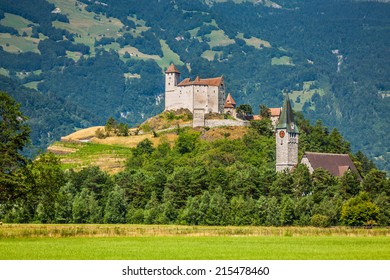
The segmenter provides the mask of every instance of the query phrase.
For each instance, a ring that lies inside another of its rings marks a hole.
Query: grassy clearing
[[[80,143],[58,142],[47,149],[47,150],[59,155],[63,169],[73,169],[78,170],[92,165],[97,166],[111,174],[116,173],[124,169],[126,159],[130,157],[131,153],[130,148],[117,145],[110,145],[86,143]]]
[[[0,46],[2,46],[5,51],[13,53],[23,52],[27,52],[29,51],[39,53],[38,47],[39,39],[28,37],[18,37],[5,33],[0,33]]]
[[[273,57],[275,58],[272,58],[271,64],[274,65],[280,65],[295,66],[293,62],[291,57],[285,56],[283,56],[279,58]]]
[[[69,19],[70,24],[56,21],[52,23],[55,27],[65,29],[72,33],[81,35],[81,37],[75,37],[75,43],[83,43],[91,47],[92,54],[94,50],[94,41],[103,37],[103,36],[108,37],[116,38],[120,36],[119,29],[124,26],[118,19],[112,18],[108,18],[103,15],[96,16],[96,15],[85,10],[85,5],[77,1],[78,4],[76,6],[76,0],[69,0],[65,1],[59,0],[48,0],[53,4],[61,9],[61,13],[66,15]]]
[[[209,34],[204,36],[210,38],[210,42],[208,42],[210,48],[217,46],[225,46],[236,43],[235,42],[235,41],[227,36],[223,30],[214,30]]]
[[[254,37],[252,37],[248,39],[243,37],[243,33],[238,33],[237,36],[237,38],[242,39],[246,42],[246,44],[254,47],[258,49],[260,49],[264,47],[269,48],[271,48],[271,44],[267,41]]]
[[[28,27],[28,25],[33,24],[35,24],[34,23],[28,20],[23,17],[16,15],[8,13],[4,13],[4,18],[0,20],[0,24],[2,24],[2,25],[14,28],[18,31],[21,36],[23,32],[25,31],[27,32],[29,29],[31,34],[31,27]]]
[[[201,56],[206,59],[210,61],[213,61],[215,57],[215,53],[216,54],[222,55],[223,53],[223,51],[217,51],[209,50],[205,50],[207,51],[203,52]]]
[[[324,89],[316,87],[313,88],[312,85],[315,84],[315,81],[308,81],[303,83],[303,89],[298,91],[293,91],[290,95],[290,97],[293,102],[293,104],[294,110],[301,111],[302,111],[303,107],[307,102],[311,102],[313,95],[317,93],[322,97],[325,93]],[[312,104],[310,108],[315,111],[315,104]]]
[[[164,40],[160,40],[160,43],[162,48],[163,54],[163,58],[160,58],[162,59],[156,61],[162,70],[164,71],[172,62],[177,65],[184,65],[184,63],[180,60],[180,56],[171,50],[169,46]]]
[[[238,227],[169,226],[125,225],[4,225],[0,230],[0,259],[107,259],[111,260],[126,259],[168,259],[194,260],[205,259],[266,259],[277,260],[306,259],[334,259],[338,260],[349,259],[390,259],[389,229],[376,229],[372,230],[364,229],[332,228],[328,229],[306,228]]]

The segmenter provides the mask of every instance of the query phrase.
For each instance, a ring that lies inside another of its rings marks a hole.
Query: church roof
[[[165,72],[166,73],[176,73],[180,74],[180,73],[177,69],[175,65],[172,63]]]
[[[222,76],[220,77],[203,79],[199,78],[199,76],[198,75],[194,81],[190,81],[190,78],[187,78],[182,81],[177,85],[179,86],[198,85],[215,86],[221,86],[223,83],[223,78]]]
[[[283,106],[281,113],[276,129],[287,129],[287,132],[294,133],[299,133],[299,130],[297,125],[296,124],[295,125],[293,112],[288,94],[286,94]]]
[[[302,158],[307,158],[311,166],[314,170],[320,168],[322,168],[328,171],[335,176],[343,176],[346,171],[350,170],[356,173],[360,176],[354,164],[348,154],[339,154],[325,153],[305,152]]]
[[[225,103],[224,108],[234,108],[236,107],[236,103],[230,93],[229,93],[226,99]]]

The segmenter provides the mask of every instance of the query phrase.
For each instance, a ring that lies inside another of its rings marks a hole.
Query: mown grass
[[[253,259],[280,260],[330,259],[339,260],[390,259],[390,229],[367,229],[333,228],[325,229],[311,228],[239,227],[170,226],[124,225],[3,225],[0,229],[0,259],[88,259],[92,260],[99,259],[115,260],[124,259],[147,259],[156,260],[160,259],[173,260],[226,259],[248,260]]]

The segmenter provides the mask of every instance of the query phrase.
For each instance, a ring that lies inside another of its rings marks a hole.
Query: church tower
[[[294,121],[293,111],[292,110],[290,100],[287,93],[285,98],[281,114],[278,123],[276,127],[276,171],[279,172],[285,169],[291,170],[295,166],[298,164],[298,140],[299,130],[297,126]]]

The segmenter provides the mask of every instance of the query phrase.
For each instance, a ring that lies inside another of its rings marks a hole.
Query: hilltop
[[[95,126],[79,130],[66,136],[61,137],[61,141],[56,142],[48,147],[47,151],[51,152],[59,156],[61,163],[65,169],[71,169],[80,170],[89,166],[97,166],[110,174],[114,174],[124,170],[126,161],[131,157],[133,148],[146,139],[150,140],[154,147],[164,143],[168,143],[170,147],[174,147],[179,132],[184,129],[189,132],[200,133],[200,139],[209,142],[223,139],[232,140],[242,138],[248,131],[248,127],[226,127],[204,128],[192,128],[192,115],[186,111],[181,110],[174,112],[164,112],[149,119],[138,127],[129,129],[129,136],[118,136],[113,134],[102,138],[97,135],[98,130],[104,131],[105,126]]]
[[[77,130],[102,124],[111,116],[132,126],[139,125],[163,110],[164,72],[169,63],[174,63],[185,78],[224,76],[227,91],[232,93],[239,104],[250,104],[257,111],[260,104],[270,107],[280,106],[284,93],[290,93],[295,111],[301,111],[312,122],[320,118],[327,127],[336,127],[351,144],[353,151],[363,150],[380,168],[389,170],[389,127],[390,87],[388,79],[390,61],[389,48],[390,6],[387,1],[311,0],[289,0],[261,1],[249,0],[143,1],[131,0],[127,1],[51,0],[0,0],[0,90],[5,91],[22,104],[23,111],[30,119],[32,130],[32,142],[37,149],[43,149],[61,137]]]

